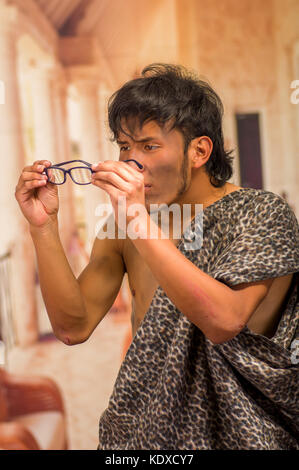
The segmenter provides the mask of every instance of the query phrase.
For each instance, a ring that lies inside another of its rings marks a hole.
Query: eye
[[[160,147],[156,145],[154,145],[146,144],[145,147],[146,150],[154,150]]]
[[[120,146],[120,152],[126,151],[130,148],[128,146]]]

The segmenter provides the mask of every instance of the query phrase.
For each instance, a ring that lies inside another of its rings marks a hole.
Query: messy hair
[[[196,74],[179,65],[156,63],[149,65],[142,70],[140,77],[128,81],[110,97],[108,105],[108,118],[113,140],[117,140],[119,133],[123,132],[122,123],[126,123],[127,127],[131,119],[141,127],[147,122],[154,121],[162,127],[167,123],[171,123],[171,129],[177,129],[182,133],[184,140],[184,153],[188,148],[190,143],[195,137],[207,136],[212,140],[213,147],[210,157],[206,163],[205,168],[210,177],[211,184],[215,187],[222,187],[233,174],[231,151],[225,151],[222,128],[223,106],[220,98],[208,83],[198,78]]]

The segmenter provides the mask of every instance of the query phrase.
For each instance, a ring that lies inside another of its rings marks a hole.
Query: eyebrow
[[[157,137],[152,137],[151,136],[141,139],[137,139],[139,140],[134,139],[131,137],[132,140],[137,143],[143,143],[148,142],[153,140],[157,140]],[[118,145],[119,144],[122,145],[128,143],[128,141],[122,141],[117,139],[116,141]]]

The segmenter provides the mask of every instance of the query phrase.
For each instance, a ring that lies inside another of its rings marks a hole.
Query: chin
[[[160,210],[159,207],[162,205],[170,206],[172,203],[172,201],[168,201],[167,203],[167,200],[159,198],[150,198],[150,200],[148,199],[146,200],[145,205],[146,208],[149,213],[150,209],[150,205],[153,204],[158,205],[158,208],[157,210]]]

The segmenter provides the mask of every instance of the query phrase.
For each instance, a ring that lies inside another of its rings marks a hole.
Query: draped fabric
[[[299,264],[299,230],[296,216],[286,201],[272,192],[249,188],[242,188],[227,195],[203,210],[203,243],[199,250],[189,250],[184,233],[177,248],[201,270],[229,286],[275,278],[294,273],[293,280],[283,307],[282,315],[274,335],[270,338],[253,332],[246,326],[232,339],[220,344],[214,344],[176,308],[159,285],[150,306],[133,340],[121,367],[107,408],[101,416],[99,424],[99,449],[199,450],[204,449],[299,449],[299,391],[298,370],[299,320],[298,278]],[[199,214],[192,221],[189,228],[195,232],[199,223]]]

